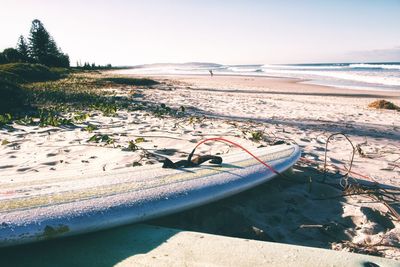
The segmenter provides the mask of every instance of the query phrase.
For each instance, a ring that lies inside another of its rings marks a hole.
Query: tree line
[[[79,61],[76,62],[76,67],[77,69],[90,70],[95,70],[108,69],[112,69],[112,65],[111,64],[101,65],[97,65],[94,63],[90,64],[89,62],[84,62],[84,64],[83,64]]]
[[[28,38],[27,40],[22,34],[19,38],[16,47],[17,48],[8,48],[0,53],[0,64],[20,62],[27,63],[37,63],[45,65],[49,67],[69,67],[70,65],[69,55],[62,52],[61,48],[57,47],[56,43],[54,39],[45,28],[43,24],[40,20],[34,19],[32,23]]]

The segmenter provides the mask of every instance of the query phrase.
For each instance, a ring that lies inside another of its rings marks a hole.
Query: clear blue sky
[[[28,35],[31,21],[36,18],[42,21],[59,46],[70,55],[72,64],[79,60],[93,62],[99,64],[130,65],[160,62],[188,62],[192,61],[224,63],[228,64],[271,63],[339,62],[370,61],[400,61],[400,0],[362,0],[358,1],[346,0],[302,1],[210,0],[144,0],[140,1],[118,0],[109,1],[73,0],[62,1],[54,0],[0,0],[1,7],[0,26],[0,50],[15,45],[20,34]]]

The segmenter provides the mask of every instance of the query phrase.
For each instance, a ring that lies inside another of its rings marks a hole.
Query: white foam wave
[[[270,70],[265,72],[266,74],[270,74],[293,77],[300,78],[309,78],[324,77],[333,78],[352,81],[367,83],[372,84],[379,84],[391,86],[400,86],[400,77],[389,77],[370,75],[365,75],[358,73],[341,72],[333,71],[315,71],[285,70]]]
[[[400,70],[400,65],[388,64],[371,64],[363,63],[360,63],[356,64],[350,64],[349,66],[352,68],[360,68],[377,69],[387,69]]]
[[[262,71],[262,68],[258,68],[246,67],[229,67],[226,69],[234,72],[258,72]]]
[[[400,86],[400,65],[394,64],[375,64],[371,63],[337,64],[291,65],[224,65],[205,63],[188,63],[184,64],[157,64],[140,66],[130,69],[119,71],[124,73],[137,74],[186,75],[208,75],[210,70],[214,70],[214,74],[227,75],[239,75],[276,76],[330,81],[332,82],[349,81],[347,83],[364,85],[371,84],[375,86],[387,86],[391,87],[396,86]]]
[[[263,71],[264,70],[273,69],[290,69],[309,70],[323,70],[338,69],[342,69],[349,68],[348,66],[339,64],[337,65],[270,65],[266,64],[262,66]]]

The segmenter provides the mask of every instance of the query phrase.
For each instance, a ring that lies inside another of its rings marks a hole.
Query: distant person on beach
[[[209,70],[210,76],[213,77],[213,71],[211,70]]]

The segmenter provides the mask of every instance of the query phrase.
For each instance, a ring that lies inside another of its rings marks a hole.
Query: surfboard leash
[[[210,160],[210,163],[217,164],[222,164],[222,158],[217,156],[207,155],[203,156],[199,156],[195,158],[193,158],[196,149],[201,145],[207,142],[216,141],[229,144],[237,147],[241,149],[247,153],[263,165],[268,169],[274,173],[281,176],[286,177],[285,175],[279,172],[256,156],[247,149],[241,145],[237,143],[221,137],[216,137],[212,138],[208,138],[201,141],[197,144],[188,156],[187,160],[182,160],[174,163],[169,159],[165,157],[163,168],[171,168],[176,169],[182,167],[195,167],[206,161]]]

